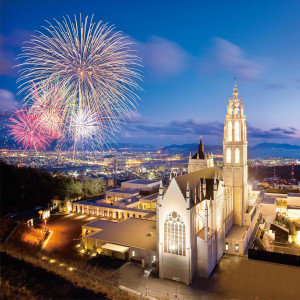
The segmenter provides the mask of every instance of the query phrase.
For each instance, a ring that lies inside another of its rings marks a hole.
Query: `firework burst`
[[[40,121],[40,126],[43,131],[54,139],[59,138],[61,129],[61,113],[60,104],[62,95],[60,95],[56,86],[51,88],[47,85],[39,90],[38,91],[35,85],[30,94],[30,99],[32,103],[30,110],[30,114]]]
[[[71,132],[73,133],[75,141],[82,141],[86,140],[91,139],[97,134],[98,129],[98,125],[96,117],[93,113],[92,111],[85,110],[81,110],[76,114],[74,115],[72,120],[71,121]]]
[[[40,32],[29,41],[27,46],[22,49],[22,53],[19,58],[25,61],[21,65],[20,88],[19,92],[26,92],[25,103],[30,103],[32,96],[32,91],[40,97],[45,93],[45,86],[49,89],[50,95],[57,94],[55,101],[52,97],[42,97],[43,99],[47,98],[46,104],[54,107],[61,126],[65,130],[64,135],[69,136],[73,120],[87,116],[97,116],[92,118],[97,121],[97,127],[107,132],[100,135],[92,134],[97,143],[107,143],[102,137],[108,137],[114,134],[120,127],[124,121],[124,116],[129,115],[135,109],[138,98],[136,91],[141,90],[137,82],[141,79],[139,68],[140,60],[130,48],[132,43],[112,26],[100,22],[96,23],[87,17],[83,20],[80,15],[79,21],[75,18],[73,23],[69,17],[63,18],[62,22],[55,20],[52,25],[49,21],[47,27],[43,27],[45,32]],[[35,101],[33,105],[39,106],[39,101]],[[48,115],[52,118],[54,114],[48,111]],[[56,104],[50,104],[49,99]],[[45,124],[50,123],[45,120]]]
[[[13,139],[18,143],[16,144],[21,144],[24,149],[34,150],[36,151],[41,150],[45,150],[46,148],[53,139],[43,131],[40,125],[40,120],[29,112],[29,110],[25,109],[24,110],[20,110],[15,113],[9,120],[12,124],[8,124],[9,130],[9,134],[13,136]]]

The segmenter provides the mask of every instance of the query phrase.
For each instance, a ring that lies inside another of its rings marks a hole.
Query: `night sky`
[[[144,64],[141,98],[137,112],[120,134],[119,142],[136,143],[148,143],[162,145],[192,143],[197,142],[202,134],[207,144],[221,144],[228,97],[232,94],[234,79],[236,75],[240,94],[243,98],[247,119],[249,143],[253,145],[262,142],[300,144],[300,1],[140,1],[88,1],[46,1],[9,1],[1,0],[1,14],[0,109],[2,113],[2,121],[8,115],[3,112],[21,100],[23,95],[15,95],[18,91],[16,81],[18,75],[14,66],[23,42],[30,39],[30,35],[54,18],[61,20],[64,15],[94,15],[94,21],[102,20],[115,25],[117,30],[122,31],[137,43],[135,47]]]

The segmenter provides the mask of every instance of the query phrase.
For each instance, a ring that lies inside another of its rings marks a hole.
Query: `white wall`
[[[164,196],[159,209],[159,218],[158,222],[159,230],[159,274],[161,278],[167,278],[172,280],[175,277],[181,279],[178,281],[184,282],[190,284],[192,279],[191,268],[191,248],[191,241],[190,216],[190,212],[188,209],[187,211],[188,205],[177,184],[176,180],[173,178]],[[178,255],[164,252],[164,222],[168,214],[175,211],[182,217],[185,224],[186,234],[186,256]]]

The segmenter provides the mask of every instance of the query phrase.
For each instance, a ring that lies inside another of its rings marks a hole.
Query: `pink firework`
[[[46,134],[50,135],[54,139],[61,137],[60,136],[61,111],[59,107],[60,95],[55,87],[50,89],[48,85],[45,86],[38,91],[34,83],[34,87],[31,92],[31,97],[32,105],[30,109],[30,114],[34,115],[38,120],[39,118],[41,130],[44,130]]]
[[[10,128],[9,135],[13,135],[13,140],[15,140],[19,146],[20,143],[24,149],[35,150],[45,150],[46,148],[52,140],[51,136],[45,133],[40,126],[40,120],[34,114],[30,114],[28,109],[18,111],[9,119],[12,124],[9,124],[8,127]]]

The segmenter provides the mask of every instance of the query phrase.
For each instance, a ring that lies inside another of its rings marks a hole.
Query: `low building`
[[[265,196],[262,201],[262,205],[267,202],[269,198],[273,200],[269,203],[270,211],[272,210],[272,216],[275,208],[275,214],[278,213],[288,218],[293,220],[300,219],[300,189],[291,189],[285,188],[287,189],[281,188],[283,189],[268,189],[265,194]]]
[[[86,224],[82,228],[83,239],[86,249],[93,250],[91,249],[96,249],[98,253],[126,260],[130,260],[133,258],[136,260],[140,259],[141,262],[145,264],[151,264],[156,261],[158,257],[156,247],[156,221],[137,219],[132,218],[119,222],[112,222],[103,220],[99,220]]]

